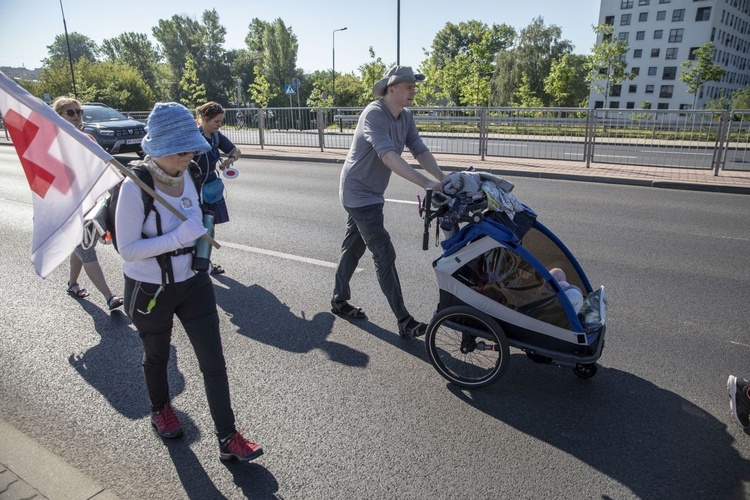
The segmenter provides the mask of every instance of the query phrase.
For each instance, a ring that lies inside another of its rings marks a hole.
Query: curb
[[[49,451],[34,440],[21,432],[4,420],[0,418],[0,434],[2,441],[0,448],[0,498],[11,500],[41,497],[53,500],[85,500],[89,499],[104,500],[115,500],[119,498],[67,463],[60,457]]]

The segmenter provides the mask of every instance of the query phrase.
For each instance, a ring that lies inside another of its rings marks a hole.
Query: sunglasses
[[[81,109],[71,110],[73,109],[67,109],[66,111],[65,109],[65,114],[69,117],[80,116],[83,114],[83,110]]]
[[[183,157],[188,155],[193,156],[194,156],[200,153],[193,151],[195,152],[186,152],[176,153],[179,157]]]

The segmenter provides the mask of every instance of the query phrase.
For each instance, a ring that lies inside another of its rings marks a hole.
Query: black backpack
[[[105,229],[109,231],[114,248],[119,252],[115,229],[116,209],[123,180],[110,189],[106,213],[106,227]],[[132,172],[149,187],[153,190],[154,186],[153,177],[144,164],[138,164],[128,168]],[[144,221],[151,210],[155,210],[154,205],[154,198],[144,190],[141,190],[144,207]]]

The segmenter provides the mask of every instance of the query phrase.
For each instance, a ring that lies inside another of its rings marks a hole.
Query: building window
[[[662,85],[660,89],[660,93],[659,97],[662,98],[672,98],[674,86],[672,85]]]
[[[674,47],[670,48],[666,49],[665,59],[670,60],[676,59],[677,57],[678,52],[678,48]]]
[[[648,6],[650,4],[650,0],[639,0],[638,5],[641,6]]]
[[[649,67],[648,70],[648,75],[651,76],[655,76],[657,73],[657,67]]]
[[[646,22],[648,19],[648,12],[641,12],[639,15],[639,22]]]
[[[658,11],[657,14],[656,19],[657,21],[666,19],[666,11]]]
[[[642,49],[634,49],[633,53],[633,57],[636,58],[641,58],[642,56]]]
[[[629,33],[627,32],[623,32],[619,33],[619,40],[622,40],[627,41],[629,38]]]
[[[642,101],[641,109],[651,110],[652,103],[644,100],[645,101]]]
[[[595,109],[598,109],[603,108],[604,102],[602,101],[595,101]]]
[[[626,105],[626,109],[634,109],[634,102],[627,102]]]
[[[630,84],[628,90],[629,93],[636,93],[637,91],[637,85],[633,84]]]
[[[651,56],[652,58],[659,57],[660,53],[660,49],[658,48],[655,48],[651,49]]]
[[[683,31],[685,31],[681,28],[679,29],[671,29],[669,33],[669,40],[668,38],[669,43],[678,43],[682,42],[683,36]]]
[[[626,26],[631,24],[631,14],[624,14],[621,16],[621,20],[620,25],[622,26]]]
[[[672,22],[679,22],[684,20],[685,9],[674,9],[673,12],[672,18]]]
[[[696,59],[696,55],[695,51],[700,47],[691,47],[689,51],[688,61],[689,60],[694,60]]]
[[[631,68],[631,75],[634,76],[638,76],[640,71],[640,68],[638,67],[635,67]]]
[[[611,101],[610,103],[610,107],[611,109],[615,109],[619,108],[619,101]]]
[[[645,89],[645,93],[650,94],[650,93],[654,93],[654,85],[646,85]]]
[[[621,0],[621,9],[632,9],[633,7],[633,0]]]
[[[657,109],[661,109],[664,110],[669,109],[669,107],[668,103],[658,103],[657,108]]]
[[[666,4],[671,2],[671,0],[659,0],[659,4]]]
[[[677,71],[677,67],[671,66],[673,67],[664,67],[663,70],[663,74],[662,79],[665,80],[675,80]]]
[[[645,31],[637,31],[636,36],[636,40],[644,40],[645,38]]]
[[[698,8],[695,20],[698,21],[706,21],[710,20],[711,7],[704,7],[702,8]]]
[[[608,25],[614,25],[615,20],[615,16],[606,16],[605,19],[604,23]]]
[[[621,95],[622,86],[618,84],[619,85],[612,85],[611,89],[610,90],[610,96],[617,97]]]

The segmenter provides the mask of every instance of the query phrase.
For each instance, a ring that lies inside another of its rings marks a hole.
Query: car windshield
[[[114,109],[106,107],[84,107],[83,122],[105,122],[127,120],[126,117]]]

